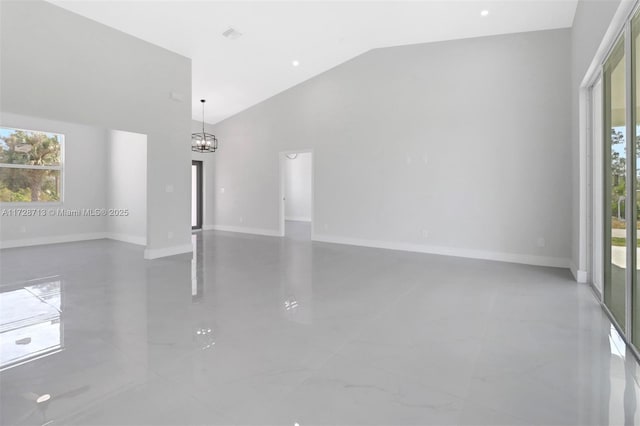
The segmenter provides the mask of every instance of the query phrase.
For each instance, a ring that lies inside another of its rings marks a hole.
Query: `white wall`
[[[285,220],[307,221],[311,221],[312,159],[312,153],[298,153],[295,159],[291,159],[287,158],[285,162]]]
[[[64,134],[63,183],[63,199],[61,203],[48,204],[43,208],[59,208],[67,210],[82,209],[100,209],[106,207],[106,133],[104,129],[59,121],[2,112],[0,116],[0,126],[45,131]],[[43,217],[39,216],[29,217],[14,217],[8,216],[0,217],[0,247],[11,247],[34,244],[61,242],[104,237],[106,218],[98,216],[86,216],[80,217],[56,216],[50,215]],[[10,208],[6,204],[1,208]]]
[[[314,150],[314,239],[547,265],[568,266],[571,252],[570,37],[570,30],[555,30],[380,49],[369,52],[263,102],[213,127],[223,146],[217,155],[215,185],[226,193],[216,192],[214,226],[277,235],[279,226],[279,152],[310,148]]]
[[[586,245],[587,219],[586,172],[586,161],[582,161],[586,147],[586,140],[581,141],[581,128],[586,126],[585,122],[580,123],[580,86],[599,49],[603,45],[605,34],[609,29],[611,22],[619,7],[629,1],[611,0],[581,0],[578,4],[571,33],[571,161],[572,203],[571,228],[572,234],[571,269],[575,276],[580,282],[586,280],[587,272],[587,252]],[[582,139],[586,137],[585,133]]]
[[[189,59],[45,2],[33,1],[0,1],[0,88],[0,111],[90,125],[108,129],[119,129],[148,135],[147,182],[148,241],[145,256],[149,258],[191,251],[190,212],[190,145],[189,136],[191,124],[191,63]],[[47,66],[33,66],[34,59]]]
[[[146,245],[147,220],[147,201],[146,197],[147,183],[147,135],[121,131],[109,130],[107,180],[107,208],[113,210],[113,214],[107,217],[107,230],[109,238],[141,245]],[[127,214],[120,214],[124,208]]]

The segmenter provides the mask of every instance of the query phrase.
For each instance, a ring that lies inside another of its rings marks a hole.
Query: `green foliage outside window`
[[[618,153],[615,149],[615,145],[622,144],[626,141],[623,133],[613,128],[611,130],[611,167],[612,175],[611,206],[612,216],[615,217],[625,218],[625,209],[626,183],[626,158]],[[640,158],[640,137],[636,137],[635,144],[636,158]],[[640,204],[638,204],[637,213],[640,220]]]
[[[50,133],[0,128],[0,202],[51,202],[60,201],[61,173],[61,142],[62,136]]]

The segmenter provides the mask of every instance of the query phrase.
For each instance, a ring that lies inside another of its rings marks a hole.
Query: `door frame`
[[[278,234],[281,238],[285,236],[285,187],[286,177],[285,168],[287,159],[285,155],[292,154],[300,154],[307,153],[311,154],[311,209],[310,213],[311,225],[311,240],[313,240],[315,235],[314,228],[315,183],[315,158],[314,151],[311,147],[306,149],[303,149],[280,151],[278,155],[279,169],[279,229]]]
[[[604,219],[603,215],[604,209],[604,163],[603,114],[603,88],[602,73],[599,73],[589,89],[588,134],[587,154],[588,182],[587,187],[588,205],[592,207],[588,211],[588,219],[590,230],[587,234],[588,264],[588,279],[595,291],[599,301],[603,301],[604,289]]]
[[[196,192],[197,196],[196,205],[197,210],[196,221],[196,226],[192,225],[192,230],[201,230],[203,222],[203,161],[199,160],[192,160],[192,167],[195,166],[197,167],[197,179],[196,183],[197,187]]]

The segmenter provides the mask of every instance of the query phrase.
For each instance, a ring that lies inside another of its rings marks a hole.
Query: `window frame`
[[[32,206],[36,207],[53,206],[60,206],[64,203],[65,185],[65,172],[64,174],[65,162],[66,134],[58,131],[25,129],[20,127],[8,126],[0,124],[0,128],[9,130],[29,132],[54,134],[59,137],[60,149],[60,160],[58,165],[46,166],[41,166],[14,164],[0,163],[0,168],[26,169],[31,170],[60,170],[59,201],[40,201],[36,202],[14,201],[7,202],[5,201],[0,201],[0,206],[5,207],[23,207]]]

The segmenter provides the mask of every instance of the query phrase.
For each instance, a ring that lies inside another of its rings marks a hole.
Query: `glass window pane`
[[[55,202],[60,201],[61,175],[61,170],[9,168],[0,167],[0,202]]]
[[[640,14],[637,14],[632,21],[632,39],[633,73],[632,77],[634,85],[633,101],[634,115],[634,127],[635,133],[634,138],[636,171],[634,184],[636,197],[636,222],[634,229],[638,229],[638,219],[637,215],[640,210],[638,206],[638,195],[640,195],[640,175],[637,173],[640,168],[640,74],[638,70],[640,69]],[[636,247],[636,273],[634,277],[632,288],[632,307],[631,318],[632,322],[631,339],[636,348],[640,347],[640,277],[638,274],[638,250]]]
[[[625,328],[626,298],[627,234],[628,221],[634,222],[632,217],[626,214],[627,201],[626,196],[626,153],[627,145],[626,124],[625,67],[624,44],[622,38],[616,46],[605,64],[603,81],[604,85],[605,137],[605,175],[605,245],[604,301],[621,328]]]
[[[44,166],[59,166],[61,163],[61,143],[63,136],[58,134],[34,131],[29,131],[0,127],[0,164],[14,164]]]

